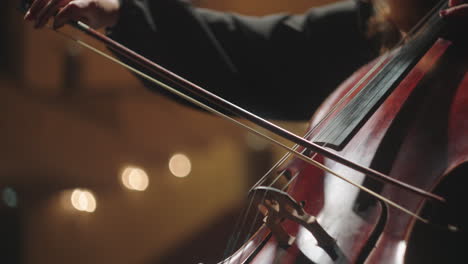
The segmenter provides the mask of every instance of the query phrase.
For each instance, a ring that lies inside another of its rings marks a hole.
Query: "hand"
[[[445,37],[453,41],[460,41],[464,42],[468,41],[466,33],[466,29],[468,26],[468,0],[449,0],[449,8],[440,12],[440,16],[445,19],[446,19],[449,25],[448,30]]]
[[[71,21],[81,21],[96,29],[99,28],[112,26],[116,24],[118,19],[120,6],[119,0],[35,0],[23,19],[35,22],[35,28],[41,28],[45,26],[51,17],[54,17],[54,28],[60,28],[68,22]]]
[[[445,18],[451,19],[453,18],[455,19],[460,18],[467,19],[468,21],[468,4],[466,0],[449,0],[449,8],[440,12],[440,15]]]

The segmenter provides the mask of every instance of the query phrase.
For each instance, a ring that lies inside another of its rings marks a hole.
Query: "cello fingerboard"
[[[328,123],[321,132],[312,139],[313,142],[337,150],[341,150],[346,144],[352,138],[365,122],[376,110],[379,106],[398,85],[399,83],[435,42],[442,31],[445,24],[443,20],[439,18],[437,11],[429,19],[425,28],[430,28],[430,30],[424,30],[415,35],[413,39],[396,51],[396,55],[370,80],[366,86],[362,88],[336,116],[333,121]]]

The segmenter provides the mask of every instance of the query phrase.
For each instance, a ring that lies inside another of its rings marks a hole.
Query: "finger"
[[[452,6],[460,5],[464,3],[464,0],[449,0],[449,7],[454,7]]]
[[[44,6],[37,16],[35,26],[36,28],[40,28],[44,26],[48,21],[51,17],[55,15],[59,8],[64,6],[64,1],[65,3],[68,1],[56,0],[52,0]]]
[[[468,21],[468,4],[461,4],[442,11],[441,10],[441,15],[442,17],[451,19],[454,18],[466,18]]]
[[[63,26],[67,23],[71,21],[75,21],[80,20],[81,17],[82,19],[82,8],[76,1],[72,1],[67,5],[59,11],[55,18],[53,26],[55,30]]]
[[[35,0],[28,11],[25,16],[25,19],[29,20],[33,20],[36,19],[37,15],[43,7],[47,4],[48,0]]]

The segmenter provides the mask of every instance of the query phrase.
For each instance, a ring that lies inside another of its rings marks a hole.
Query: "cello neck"
[[[341,150],[357,132],[365,122],[375,111],[381,103],[386,98],[432,46],[445,30],[446,24],[444,20],[440,18],[439,11],[447,7],[446,1],[441,1],[411,32],[412,34],[402,46],[395,50],[389,55],[390,59],[368,80],[361,83],[368,83],[362,88],[356,87],[359,91],[341,111],[335,116],[333,121],[328,123],[323,132],[312,139],[316,143],[325,145],[336,150]]]

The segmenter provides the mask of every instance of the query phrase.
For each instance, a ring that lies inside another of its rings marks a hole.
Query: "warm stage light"
[[[81,189],[76,189],[72,192],[71,197],[71,203],[73,207],[77,210],[91,213],[95,211],[97,206],[95,197],[94,196],[90,191]]]
[[[191,170],[191,162],[189,158],[186,155],[182,154],[174,154],[170,159],[169,164],[169,168],[172,174],[177,177],[181,178],[186,177],[190,174]]]
[[[145,191],[147,188],[149,184],[149,178],[147,174],[143,169],[136,167],[130,167],[130,166],[125,168],[122,172],[121,177],[122,182],[125,187],[131,190],[140,191]]]

